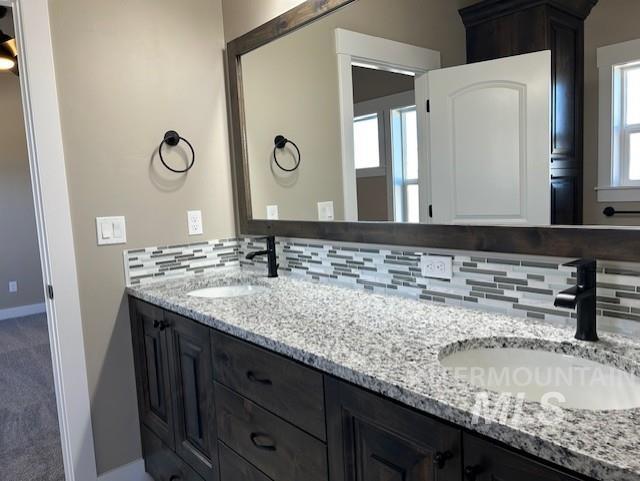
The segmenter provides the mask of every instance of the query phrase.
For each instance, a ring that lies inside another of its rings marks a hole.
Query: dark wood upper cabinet
[[[168,332],[171,349],[171,377],[175,385],[173,395],[175,410],[175,449],[177,454],[188,463],[206,480],[214,480],[218,479],[216,429],[211,352],[209,336],[210,328],[172,313],[166,313],[165,320],[170,328]]]
[[[550,49],[552,56],[552,93],[550,163],[552,197],[551,218],[553,224],[582,224],[583,172],[583,159],[584,21],[598,0],[485,0],[460,11],[467,33],[467,61],[471,63]],[[562,176],[562,182],[552,181]]]
[[[131,325],[140,417],[143,424],[148,428],[166,445],[171,448],[175,447],[174,440],[174,415],[172,397],[172,389],[170,379],[170,353],[168,345],[166,325],[164,319],[164,311],[146,303],[137,301],[130,304]]]
[[[391,481],[458,481],[462,480],[461,465],[461,431],[375,395],[333,379],[327,379],[326,384],[330,477],[332,481],[386,480]]]

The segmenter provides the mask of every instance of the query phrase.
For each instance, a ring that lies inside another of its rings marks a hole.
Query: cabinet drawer
[[[214,378],[221,383],[322,440],[326,440],[323,379],[321,374],[276,354],[214,331],[212,335],[214,366]]]
[[[219,383],[215,383],[215,392],[217,407],[218,435],[220,440],[275,481],[327,481],[328,475],[326,445],[320,441],[267,411],[251,401],[240,396]]]
[[[149,430],[143,426],[141,431],[142,437],[143,454],[145,461],[146,471],[153,477],[154,481],[205,481],[198,474],[185,463],[157,437]]]
[[[249,463],[222,443],[219,443],[220,471],[220,481],[272,481],[266,476]]]
[[[472,470],[477,473],[474,479],[478,481],[508,480],[529,481],[580,481],[581,478],[572,476],[528,458],[492,444],[472,435],[464,434],[464,458],[465,470]]]

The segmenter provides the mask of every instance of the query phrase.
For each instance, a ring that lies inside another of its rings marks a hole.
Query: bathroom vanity
[[[236,270],[222,275],[178,280],[129,288],[131,320],[144,457],[147,471],[158,481],[216,480],[225,481],[347,481],[385,479],[457,481],[489,480],[558,481],[580,480],[625,481],[640,480],[640,448],[634,436],[640,428],[637,409],[603,412],[568,410],[554,423],[540,423],[541,404],[524,401],[520,419],[493,417],[488,411],[474,424],[473,409],[479,388],[456,378],[439,363],[443,355],[479,346],[500,348],[511,345],[570,354],[632,370],[636,364],[640,346],[623,338],[608,335],[597,347],[573,340],[571,331],[498,314],[422,302],[399,297],[379,295],[287,277],[272,279]],[[201,298],[188,295],[197,290],[250,284],[261,288],[255,294],[232,297]],[[489,402],[498,399],[489,392]]]

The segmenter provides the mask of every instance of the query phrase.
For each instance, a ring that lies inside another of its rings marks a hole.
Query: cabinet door
[[[551,223],[555,225],[571,225],[580,223],[579,219],[580,215],[576,208],[576,198],[578,195],[578,185],[580,178],[577,171],[573,169],[551,169]]]
[[[212,365],[209,334],[209,328],[196,322],[171,313],[165,313],[167,323],[171,326],[169,340],[171,347],[171,367],[174,390],[175,430],[175,449],[177,454],[207,480],[216,480],[218,471],[217,466],[217,458]]]
[[[139,408],[142,423],[160,438],[170,448],[174,448],[173,413],[169,367],[169,357],[166,325],[163,311],[146,303],[131,299],[130,304],[134,354],[136,372]]]
[[[332,379],[327,378],[327,396],[329,436],[330,478],[335,481],[459,481],[461,477],[461,431],[362,390]]]
[[[580,478],[574,477],[502,448],[474,436],[465,434],[464,441],[464,449],[465,481],[579,481]]]
[[[150,474],[154,481],[203,481],[203,479],[171,450],[164,445],[156,436],[143,426],[141,434],[142,440],[143,454],[145,461],[145,470]]]

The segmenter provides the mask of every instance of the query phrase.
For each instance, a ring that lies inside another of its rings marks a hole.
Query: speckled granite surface
[[[498,409],[485,410],[480,418],[474,415],[479,389],[454,377],[439,364],[439,355],[472,346],[498,346],[504,344],[543,348],[608,362],[633,373],[640,373],[640,343],[616,336],[604,336],[596,346],[574,340],[572,331],[498,314],[375,294],[285,277],[270,279],[239,271],[230,271],[218,276],[189,279],[129,288],[131,295],[201,322],[205,324],[290,357],[315,368],[389,397],[417,409],[447,420],[574,471],[604,481],[640,481],[640,409],[608,412],[562,410],[562,417],[544,423],[541,417],[549,414],[537,403],[524,402],[519,416],[501,416]],[[211,300],[188,297],[186,293],[199,288],[239,283],[253,283],[272,287],[265,293],[244,297]],[[489,406],[499,406],[501,398],[496,393],[488,393]]]

